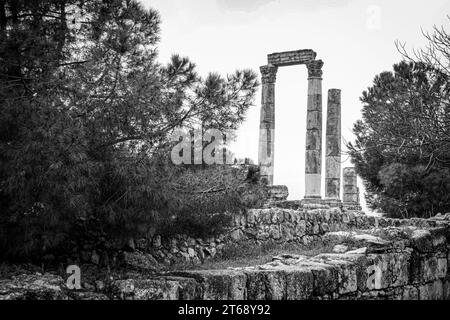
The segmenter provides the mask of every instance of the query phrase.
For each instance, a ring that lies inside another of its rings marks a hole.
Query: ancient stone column
[[[341,164],[341,90],[337,89],[330,89],[328,92],[327,117],[326,133],[325,172],[325,199],[340,200],[340,186]]]
[[[359,207],[359,190],[357,186],[357,177],[356,173],[355,168],[351,167],[347,167],[349,168],[344,168],[343,173],[343,204],[352,207]]]
[[[321,198],[321,182],[322,132],[322,71],[323,61],[319,60],[314,60],[308,63],[307,62],[308,74],[308,90],[307,113],[306,151],[305,160],[305,198]]]
[[[272,65],[267,65],[265,66],[261,66],[260,69],[262,76],[262,96],[261,105],[260,122],[259,145],[258,155],[261,177],[267,180],[268,185],[273,185],[274,157],[274,143],[275,121],[275,87],[277,67]]]

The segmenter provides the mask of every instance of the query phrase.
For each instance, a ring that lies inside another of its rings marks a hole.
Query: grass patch
[[[214,259],[205,261],[203,264],[199,265],[187,264],[177,264],[170,267],[173,270],[201,270],[224,269],[261,265],[270,262],[274,256],[285,254],[290,254],[310,256],[315,256],[322,253],[328,253],[332,251],[334,244],[316,242],[310,245],[306,246],[302,244],[293,242],[285,243],[267,242],[260,244],[244,242],[240,244],[228,244],[223,250],[221,256]]]

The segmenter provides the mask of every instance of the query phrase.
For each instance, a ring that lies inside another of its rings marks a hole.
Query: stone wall
[[[246,218],[236,221],[236,230],[246,230],[241,241],[257,240],[260,235],[267,237],[266,228],[290,223],[294,239],[317,235],[323,240],[338,243],[331,253],[321,254],[311,257],[296,255],[284,255],[273,257],[271,262],[261,265],[220,270],[192,270],[152,273],[129,272],[121,278],[112,278],[98,287],[96,282],[96,290],[68,290],[62,277],[50,274],[31,274],[0,280],[0,299],[124,299],[145,300],[165,299],[170,300],[215,299],[249,300],[272,299],[393,299],[415,300],[450,299],[450,214],[440,215],[428,220],[422,219],[401,220],[393,219],[376,219],[356,213],[339,213],[337,209],[316,210],[294,213],[289,209],[274,208],[250,211]],[[341,228],[337,231],[325,232],[324,223],[331,229]],[[279,236],[268,232],[268,239],[275,239]],[[188,253],[193,244],[183,243]],[[155,243],[156,248],[161,248],[162,243]],[[248,230],[257,230],[255,234]],[[216,242],[212,247],[223,242]],[[156,242],[161,238],[155,237]]]
[[[219,236],[205,239],[193,238],[186,235],[180,235],[167,240],[158,235],[148,239],[142,239],[135,241],[135,248],[139,251],[149,254],[159,262],[168,265],[181,262],[200,264],[207,260],[221,255],[227,244],[246,242],[258,245],[268,242],[274,242],[278,243],[293,242],[308,245],[315,241],[320,241],[327,232],[361,229],[368,229],[372,227],[398,227],[403,226],[436,227],[443,221],[430,219],[428,220],[419,218],[407,220],[384,218],[379,218],[368,216],[361,212],[345,211],[337,207],[333,208],[311,209],[305,205],[299,204],[300,208],[293,209],[283,208],[251,209],[245,213],[233,215],[233,225],[227,233]]]
[[[147,280],[120,280],[115,283],[116,288],[124,287],[124,281],[130,289],[125,293],[117,289],[114,298],[129,299],[228,299],[236,300],[285,299],[386,299],[413,300],[450,299],[450,271],[448,267],[450,262],[449,246],[450,234],[450,217],[445,221],[440,221],[440,227],[424,229],[413,226],[407,226],[372,229],[372,234],[354,234],[354,240],[364,247],[342,253],[321,254],[313,257],[283,255],[279,257],[274,257],[272,262],[259,266],[221,270],[201,270],[174,272],[170,275]],[[347,236],[354,233],[339,231],[330,236]],[[433,224],[438,221],[434,220],[429,223]]]
[[[227,244],[248,242],[260,245],[266,242],[274,242],[281,243],[293,241],[307,245],[318,240],[328,231],[348,230],[373,224],[375,220],[360,213],[343,213],[340,208],[317,209],[296,209],[269,208],[265,209],[251,209],[245,213],[233,215],[233,221],[232,226],[226,234],[206,239],[193,238],[186,235],[181,235],[168,239],[162,238],[159,234],[147,239],[142,239],[135,241],[135,248],[139,251],[147,253],[158,261],[167,265],[182,262],[188,262],[199,264],[220,255]]]

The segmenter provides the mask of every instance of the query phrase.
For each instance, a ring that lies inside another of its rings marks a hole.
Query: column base
[[[268,186],[271,187],[273,186],[273,176],[271,175],[263,175],[261,176],[260,177],[260,181],[264,183]]]
[[[355,202],[343,202],[343,204],[342,206],[344,210],[349,211],[362,211],[362,208],[359,203]]]
[[[315,205],[322,206],[325,208],[333,208],[337,207],[338,208],[342,208],[342,201],[338,200],[323,199],[319,197],[315,198],[308,197],[310,198],[305,198],[300,201],[302,205]]]
[[[310,196],[306,197],[305,195],[304,199],[300,200],[305,204],[322,204],[323,200],[320,196]]]
[[[269,200],[272,201],[286,201],[289,195],[289,192],[287,186],[281,185],[271,185],[273,186],[268,186],[269,196]]]

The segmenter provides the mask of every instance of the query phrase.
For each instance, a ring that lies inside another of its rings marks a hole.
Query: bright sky
[[[196,63],[200,75],[206,75],[210,70],[225,75],[237,69],[250,68],[258,72],[261,65],[267,64],[267,53],[301,49],[313,49],[324,62],[323,73],[323,120],[325,129],[327,92],[331,88],[342,89],[342,129],[343,141],[353,141],[352,126],[360,116],[361,105],[359,98],[363,90],[370,86],[375,75],[383,71],[392,69],[392,65],[402,59],[394,45],[395,40],[405,41],[409,48],[423,47],[426,43],[420,29],[431,31],[433,25],[444,25],[449,30],[450,24],[446,16],[450,11],[450,0],[420,0],[197,0],[142,0],[145,5],[158,9],[162,17],[162,30],[159,48],[161,62],[166,62],[173,53],[187,56]],[[291,199],[301,199],[304,195],[304,157],[305,151],[307,71],[305,65],[279,68],[277,76],[276,91],[275,184],[288,185]],[[249,157],[257,162],[260,105],[260,90],[255,98],[255,106],[248,111],[247,119],[238,132],[238,137],[232,149],[239,158]],[[346,156],[342,167],[351,165]]]

